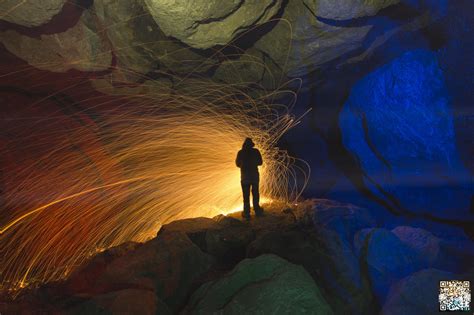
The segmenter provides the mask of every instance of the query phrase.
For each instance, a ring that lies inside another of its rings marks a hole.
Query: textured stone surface
[[[193,294],[189,307],[189,311],[194,314],[212,314],[216,313],[235,314],[310,314],[318,310],[318,314],[333,314],[332,310],[322,296],[318,287],[307,272],[300,266],[294,265],[275,255],[263,255],[253,259],[246,259],[241,262],[228,274],[217,281],[206,283]]]
[[[109,264],[114,260],[124,255],[140,246],[140,243],[128,242],[107,250],[94,256],[91,260],[71,274],[65,283],[65,290],[72,293],[90,292],[95,287],[100,291],[101,289],[96,287],[97,283],[97,279],[101,277],[108,267]]]
[[[23,26],[32,27],[41,25],[49,21],[55,15],[59,13],[66,2],[66,0],[43,0],[39,1],[35,0],[24,0],[20,1],[16,0],[4,0],[0,2],[0,19]]]
[[[42,35],[38,38],[28,37],[11,30],[0,33],[0,40],[9,51],[27,62],[31,65],[37,68],[54,72],[65,72],[72,69],[83,71],[99,71],[108,69],[111,65],[112,61],[112,56],[109,45],[97,32],[97,28],[92,15],[89,12],[85,11],[76,25],[62,33],[50,35]]]
[[[154,239],[120,255],[116,255],[109,259],[94,259],[75,274],[66,282],[69,294],[84,294],[96,296],[124,288],[138,288],[154,292],[159,299],[166,303],[170,308],[175,310],[183,304],[190,291],[193,281],[209,270],[214,260],[211,256],[204,253],[182,232],[174,231],[164,231]],[[105,252],[99,256],[111,256]]]
[[[263,54],[257,51],[249,51],[237,59],[223,61],[216,70],[213,76],[213,78],[219,81],[229,83],[239,83],[243,85],[260,82],[265,72],[265,64],[262,62],[263,58]]]
[[[248,257],[257,257],[263,254],[274,254],[285,259],[294,264],[303,266],[308,272],[319,286],[323,288],[322,293],[336,314],[370,314],[371,295],[367,286],[359,286],[355,283],[351,281],[347,281],[346,273],[352,266],[356,266],[352,271],[357,273],[357,263],[354,259],[353,265],[346,265],[340,269],[342,261],[347,262],[347,254],[342,253],[336,254],[333,248],[327,248],[328,240],[323,240],[311,231],[292,230],[285,230],[271,231],[262,235],[249,245],[247,249],[247,253]],[[335,235],[329,235],[335,239]]]
[[[203,273],[209,270],[213,262],[213,258],[204,253],[183,234],[179,232],[160,233],[157,238],[145,244],[134,252],[113,261],[108,267],[101,280],[110,284],[133,286],[137,286],[154,290],[159,298],[172,308],[180,306],[185,300],[187,295],[190,291],[192,282]]]
[[[314,217],[313,215],[314,224],[318,226],[322,226],[330,230],[337,232],[341,240],[345,241],[351,244],[355,233],[364,228],[373,227],[376,225],[376,221],[374,220],[366,209],[349,204],[346,204],[330,200],[326,200],[322,199],[314,205]]]
[[[468,187],[467,173],[460,160],[455,144],[455,133],[449,93],[435,54],[426,50],[414,50],[406,53],[363,78],[353,87],[349,97],[339,117],[339,122],[342,132],[344,146],[357,158],[363,171],[366,185],[373,193],[390,203],[396,202],[395,207],[404,209],[424,215],[431,215],[439,217],[464,220],[469,217],[468,210],[472,189]]]
[[[343,20],[352,19],[365,16],[370,16],[376,14],[379,10],[399,2],[399,0],[327,0],[304,0],[304,2],[316,16],[328,19]]]
[[[359,257],[357,256],[351,243],[346,240],[344,235],[332,230],[317,226],[316,231],[320,241],[319,244],[325,254],[324,262],[321,263],[321,276],[326,285],[327,290],[332,294],[339,297],[343,304],[339,306],[344,308],[346,313],[357,314],[370,314],[375,306],[374,299],[369,283],[369,276],[366,264],[361,264]]]
[[[434,269],[426,269],[415,273],[407,277],[392,287],[388,298],[382,309],[381,314],[386,315],[430,315],[439,313],[438,295],[439,281],[444,280],[469,280],[464,276],[456,275],[445,271]],[[473,279],[471,278],[471,284]]]
[[[390,286],[396,281],[419,269],[419,264],[418,259],[414,251],[402,242],[391,232],[385,229],[379,228],[373,229],[363,229],[356,234],[354,240],[356,251],[361,260],[368,265],[368,273],[370,277],[374,293],[379,299],[379,301],[383,301],[386,297]]]
[[[208,48],[218,45],[223,45],[227,44],[239,34],[255,25],[264,23],[274,16],[281,6],[281,0],[236,0],[221,2],[223,1],[197,0],[192,1],[184,0],[145,0],[148,8],[157,23],[167,36],[172,36],[195,48]]]
[[[120,96],[128,96],[153,95],[157,97],[163,95],[170,95],[172,92],[172,81],[168,79],[163,79],[147,80],[142,83],[138,83],[134,85],[131,84],[127,86],[114,85],[114,83],[118,83],[123,82],[112,74],[98,79],[91,80],[91,85],[98,91],[105,94]],[[114,72],[115,75],[118,72]]]
[[[440,239],[436,237],[430,232],[420,228],[415,228],[408,226],[399,226],[391,231],[404,243],[415,251],[419,257],[420,261],[427,267],[432,267],[436,260],[437,260],[440,248]]]
[[[159,301],[153,291],[134,289],[126,289],[97,296],[72,308],[67,311],[68,314],[88,314],[92,315],[99,314],[139,314],[148,315],[161,314],[165,315],[173,313],[169,309],[163,302]]]
[[[341,27],[328,25],[319,21],[301,0],[294,0],[288,2],[282,17],[282,20],[277,23],[272,30],[256,42],[255,47],[263,52],[268,56],[291,77],[301,76],[313,71],[319,66],[323,64],[347,53],[359,47],[361,43],[371,28],[371,25],[356,27]],[[289,20],[291,27],[288,23]]]
[[[215,61],[190,50],[183,44],[166,36],[161,30],[147,10],[142,0],[119,1],[107,0],[96,0],[93,8],[104,27],[108,38],[112,44],[117,63],[128,80],[139,80],[142,75],[155,71],[159,73],[166,72],[170,69],[174,73],[186,73],[206,71]]]
[[[248,225],[233,217],[219,216],[214,219],[204,218],[198,218],[179,220],[163,226],[160,233],[172,231],[178,231],[184,233],[203,251],[212,255],[222,262],[229,263],[236,263],[245,257],[246,247],[255,237],[254,233]]]

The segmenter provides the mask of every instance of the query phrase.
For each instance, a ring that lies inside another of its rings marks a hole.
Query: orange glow
[[[16,215],[0,225],[0,272],[3,288],[20,289],[29,284],[62,279],[98,251],[129,241],[142,242],[154,236],[162,225],[173,220],[201,216],[211,217],[240,210],[242,202],[239,170],[235,165],[235,157],[245,137],[251,136],[263,155],[264,163],[260,170],[262,203],[278,200],[288,201],[297,196],[294,173],[298,170],[291,167],[293,159],[274,146],[276,142],[296,121],[288,114],[280,115],[269,106],[253,103],[250,97],[244,101],[234,98],[225,90],[211,90],[206,84],[206,93],[213,92],[213,97],[149,95],[128,97],[139,105],[107,111],[93,133],[89,125],[78,125],[65,131],[53,133],[55,146],[49,147],[33,160],[25,160],[10,172],[16,176],[15,184],[6,194],[9,207]],[[70,149],[71,145],[80,149],[79,153]]]

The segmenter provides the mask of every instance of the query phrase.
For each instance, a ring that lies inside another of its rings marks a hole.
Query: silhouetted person
[[[243,195],[243,200],[244,206],[242,214],[243,218],[250,218],[250,189],[252,191],[254,213],[259,216],[263,214],[263,210],[259,205],[259,177],[258,166],[262,164],[262,157],[258,149],[254,149],[254,144],[251,138],[246,138],[241,149],[238,153],[236,159],[236,165],[241,169],[241,183]]]

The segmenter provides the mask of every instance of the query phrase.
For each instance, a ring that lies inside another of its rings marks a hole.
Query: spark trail
[[[3,212],[0,218],[0,289],[16,292],[26,286],[63,279],[97,252],[130,241],[142,242],[154,236],[163,224],[178,219],[227,213],[241,209],[240,173],[233,160],[245,137],[252,137],[263,157],[264,163],[260,170],[262,200],[289,202],[296,199],[305,185],[309,170],[297,167],[293,158],[275,146],[284,133],[299,122],[290,115],[291,109],[274,101],[282,94],[296,94],[286,90],[281,82],[283,74],[268,68],[257,58],[251,56],[239,62],[240,48],[234,47],[237,55],[226,55],[219,48],[212,57],[235,62],[235,71],[231,66],[227,75],[240,78],[237,84],[219,84],[201,77],[192,71],[180,78],[165,71],[154,70],[154,75],[168,80],[157,80],[111,65],[109,74],[100,76],[98,80],[87,78],[79,82],[74,78],[65,75],[58,83],[45,72],[37,73],[35,79],[30,78],[31,66],[25,65],[1,72],[0,79],[8,82],[12,80],[33,82],[33,89],[44,90],[42,85],[54,87],[55,92],[34,98],[23,108],[5,101],[5,108],[12,106],[12,114],[1,116],[0,151],[8,162],[0,165],[0,181],[3,185]],[[256,82],[247,82],[238,70],[243,62],[253,67],[263,67],[267,78],[273,76],[271,92]],[[67,95],[72,92],[82,99],[73,105],[79,109],[64,120]],[[110,96],[113,100],[87,92],[92,82],[95,89]],[[131,77],[144,84],[130,84],[126,77]],[[296,184],[297,172],[302,174],[303,182]],[[103,34],[115,25],[103,25]],[[126,52],[126,48],[112,51],[116,55]],[[50,109],[52,100],[61,105]],[[89,60],[74,60],[74,63],[93,62]],[[195,61],[179,60],[180,64]],[[151,41],[142,46],[157,44]],[[172,90],[166,82],[172,81]]]
[[[297,122],[287,112],[281,113],[283,107],[274,107],[259,103],[249,96],[243,98],[229,92],[229,87],[210,86],[206,83],[200,87],[195,84],[193,93],[180,95],[156,94],[122,96],[123,105],[103,112],[92,131],[90,125],[78,125],[65,131],[50,131],[54,136],[54,145],[33,160],[20,163],[11,173],[16,174],[18,184],[6,194],[7,206],[16,215],[0,225],[0,272],[3,288],[14,290],[32,284],[62,279],[96,252],[129,241],[142,242],[154,236],[162,224],[178,219],[201,216],[210,217],[240,209],[241,203],[240,175],[234,161],[236,153],[240,148],[245,137],[251,136],[263,154],[264,164],[261,170],[261,193],[264,199],[288,201],[298,195],[295,181],[297,169],[292,167],[293,159],[275,147],[277,140]],[[82,155],[70,150],[71,144],[83,151]],[[29,149],[35,151],[36,142]]]

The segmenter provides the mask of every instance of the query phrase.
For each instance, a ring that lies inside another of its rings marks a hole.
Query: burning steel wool
[[[77,124],[61,130],[54,126],[56,118],[50,116],[35,127],[40,135],[53,137],[55,143],[44,150],[43,137],[28,141],[29,134],[22,135],[28,145],[24,150],[41,153],[17,163],[9,172],[15,176],[15,185],[4,193],[7,206],[13,214],[0,222],[0,273],[3,289],[14,290],[32,284],[62,279],[96,252],[129,241],[142,242],[154,236],[162,224],[178,219],[202,216],[211,217],[221,213],[227,213],[241,209],[240,173],[233,160],[245,137],[252,137],[263,156],[264,164],[261,170],[261,193],[264,201],[277,200],[287,201],[298,196],[295,173],[303,170],[292,167],[293,159],[275,147],[277,141],[286,131],[297,123],[287,112],[281,114],[283,107],[274,107],[261,104],[249,97],[234,97],[227,90],[207,87],[193,91],[192,96],[186,94],[174,96],[149,93],[145,95],[121,96],[122,105],[104,112],[95,122],[94,127],[86,124]]]

